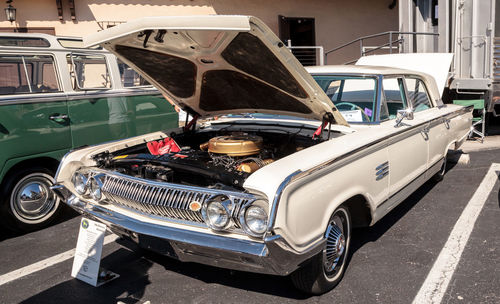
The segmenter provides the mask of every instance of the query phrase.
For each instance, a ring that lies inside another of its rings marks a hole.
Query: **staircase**
[[[500,85],[500,37],[495,37],[494,40],[494,44],[493,49],[494,47],[493,60],[493,83],[497,85]]]

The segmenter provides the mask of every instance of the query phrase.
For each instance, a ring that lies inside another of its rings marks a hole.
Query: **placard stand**
[[[119,277],[119,275],[111,271],[100,268],[100,263],[106,227],[105,225],[86,218],[82,218],[78,238],[73,264],[71,276],[87,283],[95,287],[98,287]]]

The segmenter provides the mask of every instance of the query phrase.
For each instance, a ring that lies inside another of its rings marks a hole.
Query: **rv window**
[[[0,37],[0,46],[13,47],[50,47],[50,44],[46,39],[42,38],[20,37]]]
[[[120,73],[121,82],[123,87],[129,87],[146,86],[150,86],[150,84],[140,75],[134,70],[126,64],[120,60],[118,58],[118,65]]]
[[[72,75],[72,78],[74,89],[84,90],[107,89],[111,88],[111,81],[107,66],[105,57],[101,55],[69,54],[71,55],[67,55],[67,62]]]
[[[0,56],[0,95],[17,94],[44,93],[60,92],[59,84],[54,66],[54,61],[52,56],[46,55],[29,56],[9,55]]]

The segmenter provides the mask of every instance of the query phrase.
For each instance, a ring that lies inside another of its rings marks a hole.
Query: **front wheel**
[[[4,195],[0,202],[4,226],[9,230],[28,232],[47,226],[57,217],[60,209],[60,200],[50,188],[53,184],[52,172],[43,167],[34,167],[21,170],[8,177],[5,184],[5,190]]]
[[[322,252],[315,256],[306,264],[294,272],[291,277],[295,287],[307,293],[316,294],[322,294],[332,289],[339,283],[343,276],[349,248],[351,229],[351,224],[350,213],[346,207],[340,206],[332,215],[326,228],[325,237],[326,241]]]

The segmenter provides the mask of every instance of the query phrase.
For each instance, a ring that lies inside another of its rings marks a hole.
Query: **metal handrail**
[[[325,52],[325,63],[327,60],[327,56],[332,53],[346,47],[358,42],[360,43],[360,55],[363,56],[367,53],[363,51],[363,40],[384,36],[389,35],[389,42],[380,47],[381,48],[384,46],[391,46],[395,43],[404,41],[403,37],[399,38],[400,35],[426,35],[439,36],[439,33],[419,32],[411,32],[389,31],[378,33],[360,37],[359,37],[349,42],[343,44],[339,46]],[[393,35],[397,35],[398,39],[393,41],[392,39]],[[392,46],[390,51],[392,54]],[[374,51],[373,49],[368,52]]]

